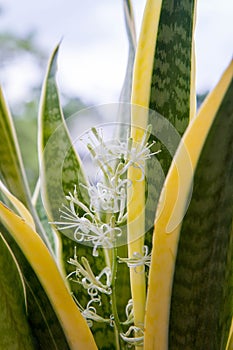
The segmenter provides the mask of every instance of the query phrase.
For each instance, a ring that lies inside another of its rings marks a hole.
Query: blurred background
[[[117,102],[119,97],[124,78],[127,61],[128,49],[127,37],[125,29],[122,0],[42,0],[38,1],[20,0],[0,0],[0,81],[14,117],[25,164],[30,180],[30,184],[32,189],[36,181],[38,169],[36,153],[36,122],[41,85],[46,69],[48,59],[54,47],[62,39],[58,63],[58,82],[62,98],[64,113],[68,116],[80,109],[88,106],[105,103]],[[232,56],[233,40],[233,28],[232,24],[233,8],[233,0],[199,0],[197,9],[196,42],[197,76],[196,80],[198,99],[201,100],[205,95],[217,82]],[[132,0],[134,9],[137,33],[139,33],[145,0]]]

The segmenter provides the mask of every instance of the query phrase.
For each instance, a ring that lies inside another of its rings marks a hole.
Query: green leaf
[[[26,306],[25,303],[25,288],[20,269],[10,248],[1,233],[0,236],[0,252],[1,250],[0,259],[0,307],[1,311],[0,316],[0,349],[23,349],[28,350],[35,349],[32,334],[28,323]]]
[[[128,40],[129,47],[128,56],[128,60],[127,64],[126,73],[120,97],[120,102],[125,102],[129,103],[131,100],[132,85],[133,67],[134,60],[135,56],[136,44],[136,35],[134,17],[132,5],[130,0],[124,0],[124,13],[126,29]],[[121,120],[125,122],[125,118]]]
[[[38,216],[43,227],[50,242],[51,246],[53,252],[56,252],[56,244],[55,239],[56,233],[54,233],[53,228],[49,223],[48,217],[45,210],[42,200],[41,195],[39,192],[38,197],[36,200],[35,206]],[[56,253],[55,254],[56,256]]]
[[[69,350],[70,349],[59,321],[49,300],[34,271],[16,243],[8,231],[2,226],[1,230],[12,251],[13,252],[21,271],[26,293],[27,317],[34,339],[38,349],[44,349],[48,348],[52,350],[63,349]]]
[[[160,18],[153,65],[153,71],[151,81],[150,100],[149,107],[162,115],[169,120],[180,134],[183,134],[187,127],[190,115],[190,98],[194,96],[190,96],[192,80],[193,59],[192,52],[193,48],[195,0],[174,1],[164,0],[162,3]]]
[[[190,112],[190,104],[193,99],[194,92],[192,79],[193,75],[193,22],[195,11],[195,0],[175,1],[148,0],[146,4],[139,41],[136,54],[133,83],[132,99],[133,107],[131,120],[132,124],[131,135],[135,142],[141,143],[144,133],[150,123],[152,127],[151,136],[149,142],[157,141],[157,145],[151,147],[152,153],[160,149],[161,153],[157,157],[159,162],[148,161],[147,165],[145,181],[135,181],[138,177],[137,169],[129,169],[129,179],[132,183],[133,193],[128,208],[128,226],[129,256],[131,257],[135,251],[142,254],[144,243],[151,249],[152,243],[152,234],[154,219],[159,197],[165,177],[181,138],[181,135],[185,130],[189,122]],[[134,303],[134,310],[138,324],[143,323],[144,317],[145,287],[145,276],[136,274],[131,271],[131,286]],[[146,108],[140,110],[137,106],[138,105]]]
[[[81,199],[86,198],[87,193],[85,189],[80,190],[79,183],[86,184],[86,180],[81,167],[81,162],[73,147],[64,119],[60,103],[59,95],[55,78],[58,52],[60,46],[57,46],[52,54],[45,79],[40,103],[39,124],[39,155],[41,162],[41,189],[42,199],[48,216],[51,221],[59,220],[59,210],[66,201],[65,197],[69,192],[73,193],[76,184],[78,194]],[[74,242],[63,235],[58,234],[64,247],[58,249],[64,255],[59,257],[59,262],[61,265],[74,255]],[[69,265],[66,263],[65,269],[69,269]]]
[[[21,155],[15,130],[12,118],[10,112],[8,108],[1,89],[0,90],[0,137],[1,141],[0,146],[0,178],[11,192],[30,210],[31,215],[32,215],[36,225],[38,233],[39,233],[48,246],[50,246],[49,242],[34,208],[31,201],[31,197],[26,177]]]
[[[83,172],[81,162],[78,155],[75,151],[65,123],[59,97],[56,81],[56,65],[59,47],[56,47],[51,57],[44,83],[41,99],[40,108],[39,131],[39,153],[41,160],[41,185],[42,199],[49,217],[51,221],[60,221],[60,214],[59,210],[63,204],[67,204],[66,195],[74,192],[74,186],[77,187],[78,196],[80,200],[88,205],[89,201],[89,197],[85,188],[79,185],[86,185],[87,181]],[[75,247],[76,245],[78,258],[86,257],[90,264],[95,274],[99,274],[106,265],[104,253],[101,250],[97,262],[92,255],[92,247],[80,244],[73,241],[73,231],[69,231],[69,238],[58,232],[59,242],[58,253],[59,255],[58,260],[63,269],[63,273],[67,275],[74,271],[74,267],[68,263],[68,260],[74,256]],[[98,347],[103,348],[106,343],[113,347],[115,343],[114,332],[112,327],[97,323],[92,329],[96,339]],[[70,282],[71,289],[78,301],[85,309],[90,298],[87,293],[80,284],[74,282]],[[104,316],[108,318],[111,313],[111,306],[107,300],[103,305],[101,310]]]
[[[37,233],[26,223],[19,217],[0,202],[0,214],[1,220],[11,235],[22,252],[28,263],[25,268],[24,261],[19,254],[17,257],[22,265],[22,270],[26,277],[25,279],[29,292],[29,303],[31,310],[36,312],[34,315],[31,311],[31,320],[33,325],[40,326],[35,330],[35,334],[39,334],[39,343],[46,344],[48,339],[40,339],[43,334],[49,334],[49,338],[54,349],[66,348],[75,349],[80,349],[87,347],[94,350],[96,347],[94,340],[88,327],[71,296],[64,279],[63,279],[53,258],[45,245]],[[27,273],[28,265],[32,268],[43,289],[42,291],[33,274]],[[48,307],[48,313],[46,308],[49,304],[48,299],[52,307]],[[19,249],[16,249],[15,255],[19,253]],[[42,295],[42,300],[39,299]]]
[[[228,340],[226,348],[226,350],[231,350],[233,347],[233,320],[232,318],[231,328],[229,334]]]
[[[179,133],[183,134],[188,124],[189,119],[195,115],[195,108],[193,108],[193,100],[196,98],[194,90],[194,47],[193,42],[195,19],[195,9],[196,5],[195,0],[175,1],[163,0],[148,0],[146,4],[139,41],[137,49],[134,73],[134,80],[132,98],[132,103],[154,110],[170,121]],[[137,120],[137,115],[132,117],[133,123],[140,127],[146,128],[148,115],[145,112],[145,117],[141,120]],[[156,133],[156,124],[153,126],[153,114],[147,123],[152,123],[153,127],[152,133]]]
[[[170,339],[171,349],[185,348],[196,348],[225,349],[229,332],[233,311],[233,234],[232,230],[233,214],[233,101],[233,83],[232,81],[217,112],[200,157],[194,177],[194,185],[191,203],[184,219],[180,235],[172,293],[170,327]]]
[[[182,139],[166,179],[156,215],[151,266],[150,270],[146,317],[145,322],[145,347],[149,348],[154,344],[161,348],[167,348],[170,340],[169,348],[201,348],[222,349],[226,344],[232,316],[232,265],[233,257],[232,234],[233,191],[232,152],[233,143],[232,132],[233,128],[232,85],[233,62],[231,62],[220,81],[201,108],[197,117],[193,119]],[[194,189],[192,193],[192,182],[194,178]],[[168,332],[170,314],[170,332]],[[190,193],[192,195],[189,209]],[[171,297],[172,302],[170,311]]]
[[[59,46],[57,46],[52,55],[48,67],[47,74],[45,78],[41,99],[39,121],[39,155],[41,162],[41,186],[42,198],[46,209],[50,219],[54,220],[59,218],[59,209],[63,203],[67,202],[65,196],[74,191],[74,187],[76,184],[79,198],[85,202],[89,201],[86,189],[79,186],[80,183],[86,185],[87,181],[84,175],[79,157],[75,151],[66,126],[60,104],[59,95],[55,78],[56,70],[56,65]]]
[[[0,146],[0,156],[1,154],[0,163],[0,176],[4,181],[8,188],[24,205],[29,206],[30,200],[30,195],[22,160],[21,154],[19,149],[18,142],[13,122],[11,115],[4,98],[2,90],[0,88],[0,137],[1,141]]]
[[[127,131],[129,127],[130,123],[131,107],[130,103],[131,101],[132,88],[133,72],[135,56],[136,46],[136,32],[135,28],[134,15],[132,5],[130,0],[123,0],[124,9],[124,13],[125,23],[128,40],[128,58],[125,76],[121,92],[119,99],[119,107],[117,115],[117,124],[115,132],[116,138],[121,139],[125,139],[127,136]],[[127,124],[127,128],[123,127]]]
[[[166,176],[173,157],[180,141],[179,135],[182,136],[186,129],[190,120],[196,113],[194,100],[196,100],[194,72],[194,36],[195,14],[196,0],[173,1],[165,0],[162,3],[152,71],[149,104],[149,108],[159,113],[165,120],[151,114],[148,119],[148,123],[152,125],[152,135],[149,142],[157,141],[157,148],[161,150],[158,157],[164,175]],[[146,206],[146,216],[149,227],[153,228],[153,224],[155,212],[164,181],[164,176],[161,176],[151,162],[148,162],[148,196]],[[171,131],[172,125],[177,132],[177,136]],[[151,231],[147,238],[149,244],[151,236]],[[166,138],[162,139],[165,132]]]

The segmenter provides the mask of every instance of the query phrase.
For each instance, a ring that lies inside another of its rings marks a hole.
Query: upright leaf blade
[[[171,349],[177,349],[181,346],[199,348],[225,349],[233,314],[233,233],[232,229],[233,215],[233,92],[233,80],[230,85],[216,114],[198,162],[194,177],[194,187],[191,202],[181,228],[173,285],[171,305],[170,328],[169,332]],[[233,61],[231,74],[233,75]]]
[[[136,34],[134,18],[133,8],[130,0],[123,0],[124,12],[125,23],[128,40],[128,58],[125,76],[122,88],[119,99],[119,107],[117,115],[117,124],[115,132],[116,138],[121,139],[127,139],[127,130],[130,124],[131,112],[131,106],[130,104],[131,100],[132,88],[133,72],[135,56],[136,46]],[[127,125],[127,129],[124,126]]]
[[[133,79],[132,94],[132,104],[147,107],[149,106],[150,86],[157,32],[162,1],[147,1],[143,19],[142,27],[136,53]],[[145,201],[145,180],[137,181],[140,176],[140,170],[130,166],[128,173],[128,177],[132,184],[133,194],[129,193],[131,199],[127,206],[128,218],[127,230],[128,238],[128,255],[131,259],[135,252],[143,255],[144,238],[145,228],[145,215],[144,211]],[[143,270],[138,273],[133,269],[130,269],[130,280],[134,314],[134,322],[136,326],[141,327],[144,322],[144,316],[146,292],[145,272]],[[140,144],[147,125],[147,109],[144,114],[133,107],[131,121],[131,134],[134,141]]]
[[[132,103],[146,107],[145,113],[138,113],[133,107],[132,116],[132,136],[135,141],[140,143],[148,123],[152,125],[151,142],[156,141],[161,130],[160,121],[163,119],[155,117],[157,111],[164,119],[163,126],[172,125],[181,135],[185,130],[189,121],[190,113],[194,115],[193,100],[195,96],[193,80],[193,34],[195,7],[195,0],[189,0],[181,2],[172,1],[147,0],[136,56],[133,84]],[[133,186],[134,194],[128,207],[129,228],[128,233],[130,242],[136,241],[129,245],[129,257],[135,252],[143,253],[145,222],[149,228],[153,228],[153,222],[158,200],[163,184],[164,177],[160,177],[152,162],[148,162],[147,171],[147,184],[134,180],[138,178],[137,169],[129,169],[129,178]],[[168,136],[167,145],[160,142],[159,147],[162,151],[158,157],[165,176],[180,140],[180,137],[176,138],[172,145],[173,153],[169,154],[170,149],[166,148],[170,141]],[[135,304],[140,305],[140,299],[144,301],[145,289],[144,275],[140,276],[141,282],[136,282],[140,277],[135,275],[131,277],[132,283],[135,279],[135,288],[131,287],[135,292]],[[152,233],[150,229],[146,239],[146,243],[150,248]],[[143,312],[140,312],[140,323],[143,323]],[[156,110],[156,113],[148,113],[148,109]],[[138,241],[134,232],[142,236]],[[139,283],[142,289],[140,294],[138,286]],[[145,195],[146,189],[148,194],[147,199]]]
[[[50,220],[54,221],[59,219],[59,208],[67,202],[65,197],[69,192],[73,193],[75,184],[77,187],[79,197],[83,198],[84,193],[86,197],[86,189],[80,191],[79,183],[86,184],[86,180],[81,168],[81,162],[73,147],[64,119],[62,110],[60,104],[60,99],[55,78],[58,52],[60,46],[57,46],[52,54],[45,79],[40,103],[39,122],[39,154],[41,169],[41,192],[44,205]],[[65,250],[64,256],[58,258],[62,266],[62,261],[66,261],[73,255],[74,249],[74,243],[63,235],[61,237]],[[62,251],[60,247],[60,252]]]
[[[61,275],[53,259],[45,245],[36,232],[21,219],[0,202],[0,216],[2,221],[12,235],[18,245],[38,277],[47,295],[64,331],[68,343],[71,349],[81,349],[85,348],[96,349],[96,345],[86,322],[82,316],[73,300]]]
[[[30,205],[30,195],[25,173],[22,160],[21,154],[19,148],[16,134],[12,118],[1,89],[0,90],[0,137],[1,141],[0,146],[0,156],[1,154],[0,163],[0,172],[1,178],[5,183],[10,191],[25,205],[29,207]]]
[[[58,52],[59,46],[57,46],[54,51],[49,62],[47,74],[45,78],[41,99],[39,118],[39,154],[41,166],[41,186],[42,196],[45,206],[50,218],[53,220],[59,216],[59,207],[66,201],[65,197],[69,192],[73,193],[75,184],[77,187],[78,195],[81,200],[88,201],[88,197],[87,192],[84,188],[80,191],[80,183],[86,185],[87,181],[83,172],[80,159],[78,155],[75,151],[65,123],[62,110],[60,105],[60,101],[55,78]]]
[[[183,134],[188,124],[190,113],[190,92],[194,93],[195,99],[195,93],[191,88],[192,83],[193,36],[195,17],[195,0],[173,1],[165,0],[162,4],[158,33],[153,66],[153,72],[151,81],[150,102],[150,108],[155,110],[169,120],[175,127],[180,134]]]
[[[51,304],[39,280],[34,271],[16,243],[7,229],[1,225],[0,226],[1,232],[11,249],[16,259],[22,274],[26,292],[27,318],[38,349],[44,349],[49,348],[52,350],[56,350],[60,348],[67,350],[71,349],[69,347],[63,330]]]
[[[59,94],[56,82],[56,67],[59,47],[57,47],[52,54],[45,79],[40,104],[39,127],[39,153],[41,160],[41,184],[42,198],[50,220],[53,221],[60,221],[60,214],[59,210],[63,204],[67,204],[66,196],[69,192],[73,193],[76,185],[79,200],[88,205],[89,201],[89,197],[85,187],[81,187],[80,184],[87,185],[87,180],[83,172],[81,162],[78,155],[75,151],[67,129],[60,103]],[[94,273],[98,275],[106,265],[105,260],[104,253],[100,252],[97,263],[92,255],[92,247],[80,244],[73,241],[73,231],[69,231],[69,238],[58,232],[60,243],[58,250],[59,254],[58,259],[65,275],[67,275],[74,271],[74,267],[68,263],[69,259],[73,257],[76,245],[78,258],[86,257],[93,269]],[[106,342],[113,347],[115,343],[113,328],[108,325],[96,323],[92,329],[99,347],[103,347]],[[73,282],[69,282],[75,296],[85,310],[90,297],[80,284]],[[104,303],[102,309],[105,318],[111,314],[111,305]]]
[[[212,157],[211,147],[218,145],[218,134],[227,139],[220,143],[221,151],[216,159],[222,164],[225,162],[227,174],[221,183],[226,191],[228,184],[231,192],[232,170],[232,157],[228,165],[228,146],[232,148],[232,127],[228,128],[232,122],[232,104],[230,110],[225,109],[229,102],[229,97],[232,92],[232,83],[233,63],[232,61],[219,83],[210,95],[197,116],[188,128],[179,147],[167,177],[161,197],[160,205],[157,214],[153,239],[152,263],[151,263],[145,325],[146,329],[145,336],[145,349],[153,349],[155,345],[162,348],[168,348],[168,331],[170,308],[170,304],[174,272],[181,227],[181,222],[188,203],[193,174],[192,169],[196,169],[200,155],[206,158],[203,166],[210,165],[215,174],[217,167],[214,161],[208,161],[208,156]],[[209,231],[205,232],[206,219],[203,223],[198,219],[203,238],[209,240],[209,248],[218,241],[211,236]],[[192,249],[189,243],[189,235],[198,238],[193,244],[196,246],[200,237],[198,232],[188,232],[193,229],[188,225],[186,233],[187,243],[186,248]],[[205,199],[205,190],[201,194],[198,186],[193,195],[194,204],[199,197],[198,210]],[[179,265],[178,269],[184,269],[184,271],[190,267],[193,272],[192,261],[193,257],[189,255],[189,260]],[[231,209],[232,193],[229,202],[223,200],[222,205],[228,205],[228,223],[225,227],[229,226],[229,213]],[[232,247],[229,243],[224,249],[232,260]],[[183,296],[191,308],[194,302],[190,296],[188,300]],[[173,318],[171,327],[175,327],[174,323],[178,321],[179,315],[175,312],[177,320]],[[230,237],[230,233],[226,229],[225,243]],[[230,268],[226,258],[225,263],[228,267],[224,271],[229,274]],[[203,276],[200,288],[204,290],[205,279]],[[185,324],[184,320],[180,318],[178,327]],[[209,249],[195,253],[205,255]],[[189,318],[187,325],[193,326],[192,319]],[[211,135],[207,144],[205,142],[211,129]],[[197,220],[197,216],[190,215],[193,221]],[[201,167],[197,166],[198,172],[202,173]],[[221,176],[216,178],[219,186]],[[181,249],[184,258],[186,253]],[[208,320],[204,325],[208,327]],[[216,198],[211,198],[214,203]],[[221,216],[226,214],[221,211]],[[213,132],[217,134],[213,138]],[[210,186],[215,188],[214,183]],[[217,212],[215,217],[219,217]],[[223,99],[223,105],[220,106]],[[221,125],[221,116],[223,120]]]
[[[195,102],[196,98],[195,81],[194,26],[195,28],[196,4],[196,0],[174,1],[164,0],[162,4],[153,64],[153,72],[151,78],[149,105],[150,109],[154,110],[164,117],[168,124],[175,129],[181,137],[186,129],[190,121],[196,114]],[[168,127],[166,143],[159,139],[160,133],[160,124],[156,118],[152,115],[148,119],[148,123],[152,125],[152,133],[150,141],[156,140],[161,151],[158,156],[165,177],[171,164],[172,159],[179,144],[180,138],[173,138]],[[153,222],[156,208],[163,184],[164,178],[159,176],[152,163],[148,162],[148,191],[149,195],[147,199],[146,212],[146,218],[151,222],[147,225],[153,227]],[[151,232],[147,236],[147,241],[150,246]],[[173,146],[169,148],[171,142]]]
[[[120,102],[125,102],[129,103],[131,100],[132,85],[133,67],[134,60],[135,56],[136,46],[136,34],[134,18],[133,10],[132,5],[130,0],[123,0],[126,29],[127,34],[128,38],[129,49],[128,50],[128,60],[127,64],[126,73],[120,97]],[[122,119],[122,123],[124,121],[125,123],[125,119]]]
[[[0,137],[1,141],[0,146],[0,178],[11,192],[29,209],[31,214],[33,217],[38,232],[49,248],[50,244],[45,233],[35,210],[33,206],[31,201],[31,197],[25,173],[21,155],[15,130],[12,118],[10,112],[8,108],[1,89],[0,90]]]

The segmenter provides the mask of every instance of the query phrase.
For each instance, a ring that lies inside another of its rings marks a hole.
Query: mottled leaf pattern
[[[189,348],[206,349],[225,349],[228,337],[233,311],[233,233],[232,228],[233,206],[233,82],[232,82],[217,113],[200,157],[194,177],[194,187],[191,202],[187,213],[183,221],[178,249],[172,294],[170,328],[169,336],[171,349]]]
[[[232,314],[232,245],[232,214],[233,208],[232,183],[232,124],[233,120],[232,101],[232,84],[233,62],[230,63],[217,86],[211,93],[197,115],[187,129],[183,137],[169,171],[161,196],[154,226],[152,258],[149,278],[145,325],[145,347],[151,348],[152,344],[156,344],[162,348],[205,348],[216,349],[223,348],[227,341]],[[192,193],[192,182],[194,178],[194,189]],[[170,333],[168,328],[170,315]]]
[[[157,147],[162,151],[157,155],[164,174],[166,177],[172,159],[180,141],[179,137],[173,137],[169,123],[173,126],[180,136],[184,133],[188,125],[190,117],[190,113],[195,114],[190,105],[191,101],[196,98],[192,80],[193,58],[193,46],[195,10],[195,0],[174,1],[164,0],[162,4],[154,58],[149,104],[149,108],[159,113],[166,120],[161,120],[155,117],[151,114],[148,119],[148,123],[152,125],[152,135],[150,141],[157,140]],[[155,211],[164,180],[164,176],[161,176],[151,162],[148,162],[148,194],[146,208],[146,217],[151,223],[147,225],[153,228],[153,223]],[[148,245],[151,238],[151,232],[147,235]],[[166,139],[160,139],[160,136],[166,132]]]
[[[50,60],[41,98],[39,129],[40,133],[39,138],[40,146],[39,153],[42,161],[41,184],[42,198],[49,217],[51,221],[60,220],[60,214],[59,210],[66,201],[65,195],[73,191],[76,184],[80,200],[88,205],[89,199],[86,189],[79,184],[86,185],[87,181],[84,175],[79,157],[73,147],[64,119],[59,99],[59,95],[55,78],[58,46],[53,53]],[[68,260],[74,256],[75,245],[76,246],[78,258],[85,256],[93,269],[94,273],[99,274],[106,264],[105,263],[104,253],[100,250],[100,254],[97,262],[92,255],[92,247],[74,242],[73,237],[73,231],[68,232],[69,238],[62,234],[58,233],[61,241],[59,262],[63,267],[65,276],[74,270],[73,266],[68,264]],[[93,329],[98,347],[102,347],[107,341],[110,346],[114,347],[115,341],[113,327],[107,326],[104,333],[99,331],[104,325],[97,323]],[[80,284],[72,282],[70,284],[72,291],[85,310],[90,297]],[[111,312],[111,307],[107,301],[102,308],[102,315],[109,318]]]
[[[173,156],[178,146],[182,134],[185,130],[189,122],[191,94],[194,93],[192,80],[193,36],[193,20],[195,12],[195,0],[179,1],[172,1],[147,0],[138,46],[136,54],[132,92],[132,104],[145,107],[145,112],[133,108],[131,120],[132,124],[132,136],[135,141],[141,143],[143,132],[150,123],[152,130],[149,142],[158,141],[151,149],[152,152],[162,150],[158,157],[159,163],[150,159],[147,164],[145,183],[136,181],[137,174],[135,169],[129,169],[129,178],[134,187],[134,194],[128,207],[128,232],[129,240],[136,242],[129,245],[129,256],[132,256],[133,252],[142,252],[144,243],[151,249],[152,245],[152,235],[154,219],[160,193]],[[143,305],[145,297],[145,277],[141,273],[140,277],[132,272],[131,283],[135,309],[142,324],[144,316],[140,308],[144,309]],[[135,234],[141,235],[141,239],[136,240]],[[147,235],[143,235],[146,230]]]

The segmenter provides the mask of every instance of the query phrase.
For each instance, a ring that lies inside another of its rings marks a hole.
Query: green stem
[[[111,298],[112,306],[112,310],[114,318],[114,321],[115,325],[118,330],[118,332],[122,332],[122,329],[118,314],[117,310],[117,306],[116,289],[115,290],[116,283],[117,265],[117,248],[115,248],[113,249],[113,253],[112,272],[112,291]]]
[[[116,349],[119,350],[124,350],[128,349],[128,347],[124,340],[120,337],[120,333],[123,333],[122,324],[120,321],[118,314],[117,308],[117,304],[116,287],[115,289],[117,278],[116,279],[117,273],[117,263],[118,263],[117,259],[118,255],[117,252],[117,248],[115,247],[112,251],[113,258],[112,265],[112,290],[111,299],[112,309],[112,313],[114,317],[114,328],[116,340]]]

